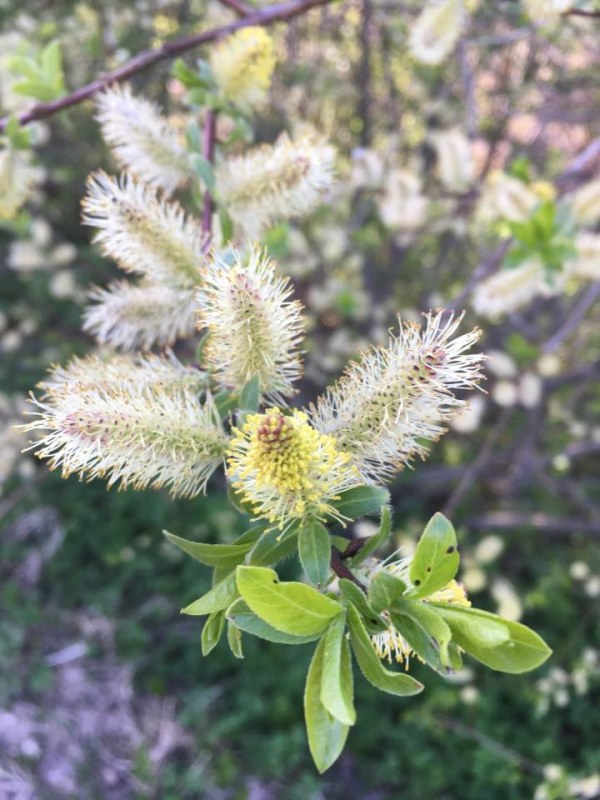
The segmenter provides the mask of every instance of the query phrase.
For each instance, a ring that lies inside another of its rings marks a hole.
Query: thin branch
[[[444,506],[443,512],[446,516],[451,517],[463,500],[475,486],[481,474],[486,470],[489,460],[493,457],[496,444],[504,433],[512,416],[512,408],[506,408],[500,415],[495,425],[490,431],[477,457],[465,471],[456,487]]]
[[[167,42],[157,49],[143,51],[120,67],[100,77],[66,96],[51,102],[38,104],[17,117],[18,121],[24,125],[36,120],[46,118],[85,101],[109,85],[125,80],[162,61],[169,60],[187,51],[230,34],[242,28],[253,26],[269,26],[280,21],[287,21],[305,13],[312,9],[327,5],[334,0],[292,0],[258,10],[241,19],[227,25]],[[0,132],[4,129],[10,118],[6,117],[0,119]]]
[[[545,354],[551,353],[558,349],[567,337],[576,330],[587,313],[600,297],[600,282],[596,282],[589,287],[580,297],[574,305],[567,318],[561,326],[555,333],[544,345],[542,349]]]
[[[542,513],[534,513],[530,514],[508,511],[499,511],[468,518],[461,523],[471,529],[480,530],[502,530],[508,532],[519,532],[525,528],[531,529],[552,536],[570,536],[577,533],[600,536],[600,524],[570,517],[562,518]]]
[[[360,587],[364,591],[365,587],[356,577],[347,566],[343,563],[341,553],[334,547],[332,547],[331,552],[330,564],[331,568],[338,578],[344,578],[351,581]]]
[[[244,17],[249,15],[256,9],[239,0],[219,0],[225,6],[236,12],[240,17]]]
[[[600,18],[600,11],[596,11],[579,9],[572,9],[564,13],[563,16],[577,16],[591,18]]]

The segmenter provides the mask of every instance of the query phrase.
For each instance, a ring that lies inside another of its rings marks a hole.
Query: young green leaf
[[[214,648],[218,643],[223,633],[225,625],[225,613],[223,609],[212,613],[208,617],[203,628],[201,638],[201,646],[203,656],[207,656]]]
[[[366,628],[369,633],[377,633],[385,631],[388,627],[384,621],[374,609],[370,605],[364,593],[356,584],[349,580],[343,578],[339,580],[340,593],[342,601],[346,604],[351,603],[356,609],[360,615]]]
[[[389,536],[391,531],[391,516],[390,509],[386,506],[381,507],[381,524],[378,532],[367,540],[357,554],[351,560],[351,564],[354,566],[358,565],[371,555],[383,545]]]
[[[200,178],[209,192],[214,192],[215,186],[215,179],[214,170],[212,164],[200,154],[195,153],[190,155],[190,163],[193,169]]]
[[[238,595],[236,584],[235,573],[231,573],[223,580],[218,583],[204,595],[184,608],[181,613],[192,615],[206,615],[227,608]]]
[[[323,657],[325,649],[325,642],[324,637],[319,643],[316,649],[308,671],[304,695],[304,711],[309,748],[315,764],[320,773],[326,771],[337,759],[343,750],[348,734],[349,726],[336,719],[326,710],[321,701],[321,692],[323,673]]]
[[[403,596],[406,590],[406,585],[401,579],[385,571],[379,571],[374,575],[369,584],[368,591],[368,600],[372,607],[379,613],[384,610],[389,610],[399,598]]]
[[[321,594],[310,586],[297,582],[281,583],[275,571],[267,568],[250,566],[239,566],[236,571],[238,590],[249,607],[262,619],[276,629],[288,633],[302,635],[316,634],[324,630],[335,616],[342,612],[342,606],[337,602]]]
[[[367,681],[380,690],[398,696],[408,696],[420,693],[424,688],[422,684],[407,674],[393,672],[384,668],[373,647],[369,637],[357,611],[353,606],[348,606],[348,621],[350,629],[352,647],[361,670]]]
[[[297,545],[298,526],[293,525],[283,534],[278,530],[271,530],[264,533],[251,551],[249,557],[249,563],[257,566],[268,565],[272,565],[288,557],[294,553]]]
[[[348,643],[345,637],[345,615],[339,615],[331,623],[323,636],[324,643],[322,673],[321,694],[321,702],[325,709],[340,722],[352,726],[356,720],[356,715],[353,699],[354,690],[351,657]]]
[[[382,507],[389,503],[390,497],[388,490],[384,488],[363,485],[351,488],[340,493],[339,499],[331,503],[340,515],[352,520],[369,515],[373,515],[379,512]]]
[[[168,541],[172,543],[197,560],[206,565],[216,567],[234,567],[243,562],[246,554],[254,545],[255,540],[248,541],[243,544],[210,544],[190,541],[177,536],[166,531],[162,531]],[[256,539],[261,534],[257,530]]]
[[[300,529],[298,541],[298,551],[301,564],[311,583],[317,586],[325,585],[330,573],[331,544],[328,532],[320,522],[311,519],[306,521]]]
[[[406,599],[401,599],[394,606],[391,612],[391,618],[394,625],[419,657],[434,669],[444,675],[448,674],[450,663],[448,648],[451,640],[451,631],[449,627],[434,609],[419,601]]]
[[[260,400],[260,381],[259,377],[255,375],[243,388],[240,395],[240,408],[247,412],[252,412],[254,413],[258,411]]]
[[[442,588],[455,577],[459,564],[456,536],[452,524],[440,513],[436,513],[428,523],[418,543],[410,568],[410,579],[414,587],[409,594],[414,598],[425,597]]]
[[[227,638],[230,649],[235,658],[242,659],[244,658],[242,646],[242,631],[230,621],[228,619],[227,626]]]
[[[314,641],[319,638],[321,634],[303,635],[296,635],[284,633],[272,627],[253,612],[241,598],[237,600],[227,609],[226,614],[227,619],[232,621],[239,629],[251,635],[273,642],[280,644],[299,645],[308,643]]]
[[[435,607],[450,627],[454,642],[474,658],[494,670],[516,674],[532,670],[546,661],[552,651],[539,635],[523,624],[507,620],[485,611],[466,607],[445,605],[434,603]]]

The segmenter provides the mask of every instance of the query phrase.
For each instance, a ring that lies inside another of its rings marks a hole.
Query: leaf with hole
[[[459,564],[459,557],[455,532],[451,523],[441,513],[436,513],[428,523],[419,541],[411,564],[409,576],[414,587],[410,592],[410,597],[417,598],[426,597],[445,586],[455,577]]]
[[[286,633],[301,635],[309,635],[324,631],[334,617],[343,612],[342,606],[334,600],[325,596],[306,584],[295,582],[280,582],[276,572],[268,568],[249,566],[238,566],[237,571],[237,584],[239,592],[252,611],[271,626]]]

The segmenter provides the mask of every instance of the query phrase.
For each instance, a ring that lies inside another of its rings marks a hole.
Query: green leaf
[[[260,402],[260,381],[259,376],[255,375],[243,388],[240,397],[240,408],[245,411],[255,413],[258,411]]]
[[[362,562],[380,548],[389,537],[391,530],[391,516],[390,509],[386,506],[381,507],[381,524],[378,532],[367,540],[356,555],[351,560],[351,564],[355,566]]]
[[[295,552],[297,544],[296,540],[299,530],[295,524],[282,534],[280,530],[271,530],[264,533],[250,553],[249,556],[249,562],[253,565],[272,565],[288,557]]]
[[[30,138],[30,133],[25,127],[21,126],[18,120],[15,116],[11,116],[6,125],[4,131],[8,138],[13,149],[21,150],[25,150],[29,148],[31,143]]]
[[[181,58],[176,60],[171,69],[173,76],[183,84],[186,88],[191,89],[195,88],[200,89],[208,89],[212,88],[212,83],[209,78],[204,77],[189,67]]]
[[[275,571],[266,567],[240,566],[236,570],[238,590],[249,607],[263,620],[278,630],[288,633],[300,635],[308,635],[318,633],[324,630],[333,618],[342,612],[342,606],[337,602],[321,594],[310,586],[297,582],[281,583]]]
[[[281,644],[296,645],[302,645],[313,641],[319,638],[321,633],[301,636],[281,632],[271,626],[255,614],[241,598],[233,603],[227,610],[226,615],[239,629],[249,634],[265,640]]]
[[[363,591],[354,583],[347,579],[343,578],[339,580],[339,585],[342,601],[346,604],[351,603],[356,609],[360,615],[366,628],[369,633],[377,633],[385,631],[388,627],[375,610],[371,607]]]
[[[219,208],[219,216],[222,240],[222,245],[225,245],[233,239],[233,222],[231,217],[224,208]]]
[[[379,613],[384,610],[389,610],[397,600],[403,596],[406,590],[406,585],[401,579],[383,570],[376,573],[370,581],[368,591],[368,599],[372,607]]]
[[[450,658],[448,649],[451,639],[451,629],[436,611],[422,602],[415,600],[402,599],[396,603],[391,612],[391,618],[393,623],[419,657],[434,669],[445,676],[450,670]]]
[[[323,525],[316,520],[307,520],[301,527],[299,532],[298,547],[299,557],[303,568],[311,583],[318,586],[326,585],[330,572],[331,545],[329,534]]]
[[[254,544],[253,539],[242,544],[210,544],[190,541],[177,536],[166,531],[162,532],[168,540],[200,562],[213,567],[234,567],[243,562],[245,556]],[[259,533],[257,530],[257,538]]]
[[[492,669],[503,672],[516,674],[532,670],[546,661],[552,651],[539,635],[523,624],[503,619],[493,614],[478,609],[434,603],[435,607],[450,627],[454,642],[474,658]]]
[[[53,40],[42,50],[40,62],[43,72],[45,80],[59,92],[63,90],[63,79],[62,56],[59,40]]]
[[[410,596],[416,598],[425,597],[442,588],[455,577],[458,568],[460,559],[458,554],[456,536],[452,524],[440,513],[436,513],[428,523],[419,541],[411,564],[409,577],[415,588],[411,590]]]
[[[339,499],[331,503],[339,514],[345,518],[353,520],[364,516],[377,514],[383,506],[389,503],[390,497],[388,490],[384,488],[363,485],[354,487],[340,493]]]
[[[304,695],[304,709],[307,734],[310,752],[318,771],[323,774],[337,759],[343,750],[348,734],[349,726],[342,723],[329,714],[321,702],[321,691],[323,671],[323,658],[325,647],[325,640],[321,639],[316,649],[308,671]]]
[[[398,672],[393,672],[384,668],[374,649],[358,613],[353,606],[348,606],[348,619],[351,635],[351,642],[357,661],[366,680],[378,689],[387,693],[399,696],[408,696],[420,693],[424,688],[422,684],[409,675]]]
[[[207,656],[214,648],[218,643],[223,633],[225,625],[225,613],[223,609],[210,614],[207,619],[202,630],[201,641],[202,652],[203,656]]]
[[[348,643],[345,637],[345,615],[340,615],[332,621],[323,637],[324,646],[323,653],[321,693],[321,703],[328,712],[340,722],[346,725],[353,725],[356,721],[356,713],[353,700],[353,677],[350,651]]]
[[[228,620],[227,627],[227,636],[230,649],[235,658],[242,659],[244,658],[242,644],[242,631],[234,624]]]
[[[235,573],[232,573],[223,580],[218,583],[207,593],[189,605],[182,609],[182,613],[193,615],[204,615],[225,609],[235,600],[238,595],[236,584]]]
[[[56,92],[45,83],[39,80],[25,80],[16,83],[11,86],[11,90],[19,94],[33,98],[42,102],[49,102],[56,98]]]
[[[190,162],[193,169],[203,182],[210,193],[214,192],[215,184],[215,179],[213,165],[205,158],[199,154],[195,153],[190,155]]]

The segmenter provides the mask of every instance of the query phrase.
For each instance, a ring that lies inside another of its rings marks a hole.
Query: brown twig
[[[587,313],[600,297],[600,282],[596,282],[589,287],[579,298],[575,303],[568,316],[561,326],[554,334],[544,345],[542,349],[545,354],[551,353],[558,349],[565,339],[576,330]]]
[[[38,104],[17,117],[18,121],[24,125],[36,120],[46,118],[81,103],[111,84],[125,80],[162,61],[171,59],[187,51],[230,34],[242,28],[253,26],[268,26],[281,21],[287,21],[305,13],[314,8],[325,6],[334,0],[291,0],[254,11],[248,15],[227,25],[167,42],[157,49],[143,51],[120,67],[63,97],[51,102]],[[10,118],[6,117],[0,119],[0,132],[4,129]]]
[[[237,13],[240,17],[244,17],[249,15],[256,9],[239,0],[219,0],[224,5]]]
[[[570,536],[576,533],[590,534],[600,536],[600,523],[597,523],[570,517],[561,518],[543,513],[534,513],[530,514],[508,511],[497,511],[482,515],[470,517],[463,521],[463,524],[469,528],[479,530],[502,530],[508,532],[517,532],[524,528],[529,528],[548,535],[561,536]]]
[[[343,563],[341,553],[334,547],[332,547],[330,563],[331,568],[338,578],[344,578],[350,580],[364,590],[365,588],[361,582],[356,577],[347,566]]]
[[[600,18],[600,11],[596,11],[579,9],[571,9],[571,10],[564,12],[563,16],[577,16],[591,18]]]

